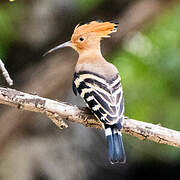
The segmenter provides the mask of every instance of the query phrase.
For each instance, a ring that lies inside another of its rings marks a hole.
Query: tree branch
[[[72,76],[67,76],[67,74],[73,74],[76,61],[76,57],[71,50],[68,50],[63,53],[56,53],[52,56],[46,57],[47,59],[38,64],[37,63],[33,66],[30,66],[25,70],[18,75],[16,73],[16,79],[21,79],[21,90],[28,92],[36,92],[44,96],[54,98],[58,95],[58,98],[63,98],[67,93],[68,87],[71,87]],[[105,45],[103,52],[107,55],[116,49],[116,47],[119,47],[123,39],[128,37],[130,32],[141,28],[144,23],[147,23],[153,20],[161,14],[164,10],[169,9],[175,4],[175,0],[171,1],[165,0],[140,0],[134,2],[129,6],[128,4],[127,9],[123,8],[124,11],[122,16],[122,11],[116,12],[116,16],[119,23],[119,30],[108,41]],[[20,125],[29,126],[29,122],[27,119],[35,117],[29,116],[29,113],[17,113],[16,109],[9,109],[2,110],[0,119],[1,127],[0,140],[0,152],[2,149],[11,138],[8,138],[18,129]],[[95,13],[98,17],[101,8],[91,12],[91,15]],[[23,26],[29,27],[29,21],[28,24],[23,24]],[[24,33],[28,33],[27,28]],[[85,16],[89,17],[89,13]],[[20,87],[17,83],[16,86]],[[53,78],[57,76],[59,78]],[[48,86],[46,85],[48,81]],[[32,16],[32,13],[29,15]],[[17,53],[15,50],[15,54]],[[114,16],[113,15],[112,20]],[[51,63],[49,61],[50,59]]]
[[[0,88],[0,103],[5,104],[21,109],[35,112],[39,112],[46,115],[60,128],[67,127],[67,124],[62,119],[69,121],[81,124],[87,127],[93,127],[97,128],[102,129],[102,125],[91,113],[88,108],[77,107],[69,104],[52,100],[35,95],[24,93],[13,89],[5,88]],[[149,123],[139,121],[127,118],[124,119],[123,132],[130,135],[135,136],[142,140],[146,140],[146,139],[154,141],[159,143],[166,144],[180,148],[180,132]]]
[[[13,80],[11,79],[9,74],[4,65],[4,64],[0,58],[0,68],[2,72],[2,74],[10,86],[13,85]]]

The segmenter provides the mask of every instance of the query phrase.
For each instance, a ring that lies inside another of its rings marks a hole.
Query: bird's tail
[[[125,163],[126,161],[126,157],[123,143],[122,139],[122,135],[120,131],[121,130],[119,130],[115,127],[107,126],[109,127],[105,128],[105,133],[107,140],[109,156],[109,158],[112,164],[117,163]]]

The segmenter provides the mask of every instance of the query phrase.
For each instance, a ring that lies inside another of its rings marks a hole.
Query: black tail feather
[[[111,162],[111,163],[115,164],[113,163],[125,163],[126,161],[126,157],[123,143],[122,138],[121,132],[114,127],[109,127],[105,129],[105,133],[107,138],[108,150],[109,154],[109,158]]]
[[[114,150],[115,148],[114,147],[114,143],[113,136],[110,135],[108,136],[107,137],[108,149],[110,161],[111,159],[115,159],[115,156],[114,158],[115,154]]]

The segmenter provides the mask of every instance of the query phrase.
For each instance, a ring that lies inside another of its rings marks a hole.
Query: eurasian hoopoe
[[[52,49],[47,52],[46,54],[63,47],[71,47],[75,49],[79,54],[79,58],[76,66],[73,81],[73,91],[76,96],[78,92],[92,112],[102,123],[105,130],[105,134],[107,138],[108,149],[110,161],[113,163],[119,162],[125,164],[126,158],[122,138],[121,130],[124,117],[124,107],[123,92],[122,88],[121,81],[118,71],[115,66],[105,60],[101,53],[100,46],[100,42],[102,38],[106,37],[110,37],[109,34],[116,32],[117,28],[117,24],[109,22],[100,22],[92,21],[91,23],[82,25],[81,26],[77,25],[74,30],[71,40]]]

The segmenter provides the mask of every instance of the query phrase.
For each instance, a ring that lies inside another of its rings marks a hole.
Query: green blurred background
[[[71,86],[73,71],[78,55],[69,48],[55,53],[43,59],[42,54],[59,43],[67,41],[70,37],[76,24],[80,22],[84,23],[94,20],[114,20],[119,21],[119,28],[117,34],[113,34],[111,39],[103,40],[102,51],[104,56],[118,68],[121,76],[124,89],[126,115],[131,118],[164,126],[171,129],[180,130],[180,32],[180,1],[150,0],[139,1],[125,0],[121,1],[91,0],[76,0],[72,1],[40,0],[18,1],[11,2],[3,0],[0,4],[0,55],[14,81],[14,88],[31,93],[35,92],[41,96],[66,101],[73,104],[84,105],[81,101],[72,94]],[[103,133],[97,130],[83,127],[79,125],[71,124],[67,130],[60,130],[45,117],[28,112],[20,111],[1,105],[1,112],[0,121],[3,129],[0,135],[0,179],[35,179],[39,180],[70,179],[146,179],[158,178],[163,179],[179,179],[180,157],[180,149],[147,141],[141,141],[132,136],[124,135],[124,140],[127,156],[127,165],[109,165]],[[1,77],[1,86],[7,86],[6,81]]]

